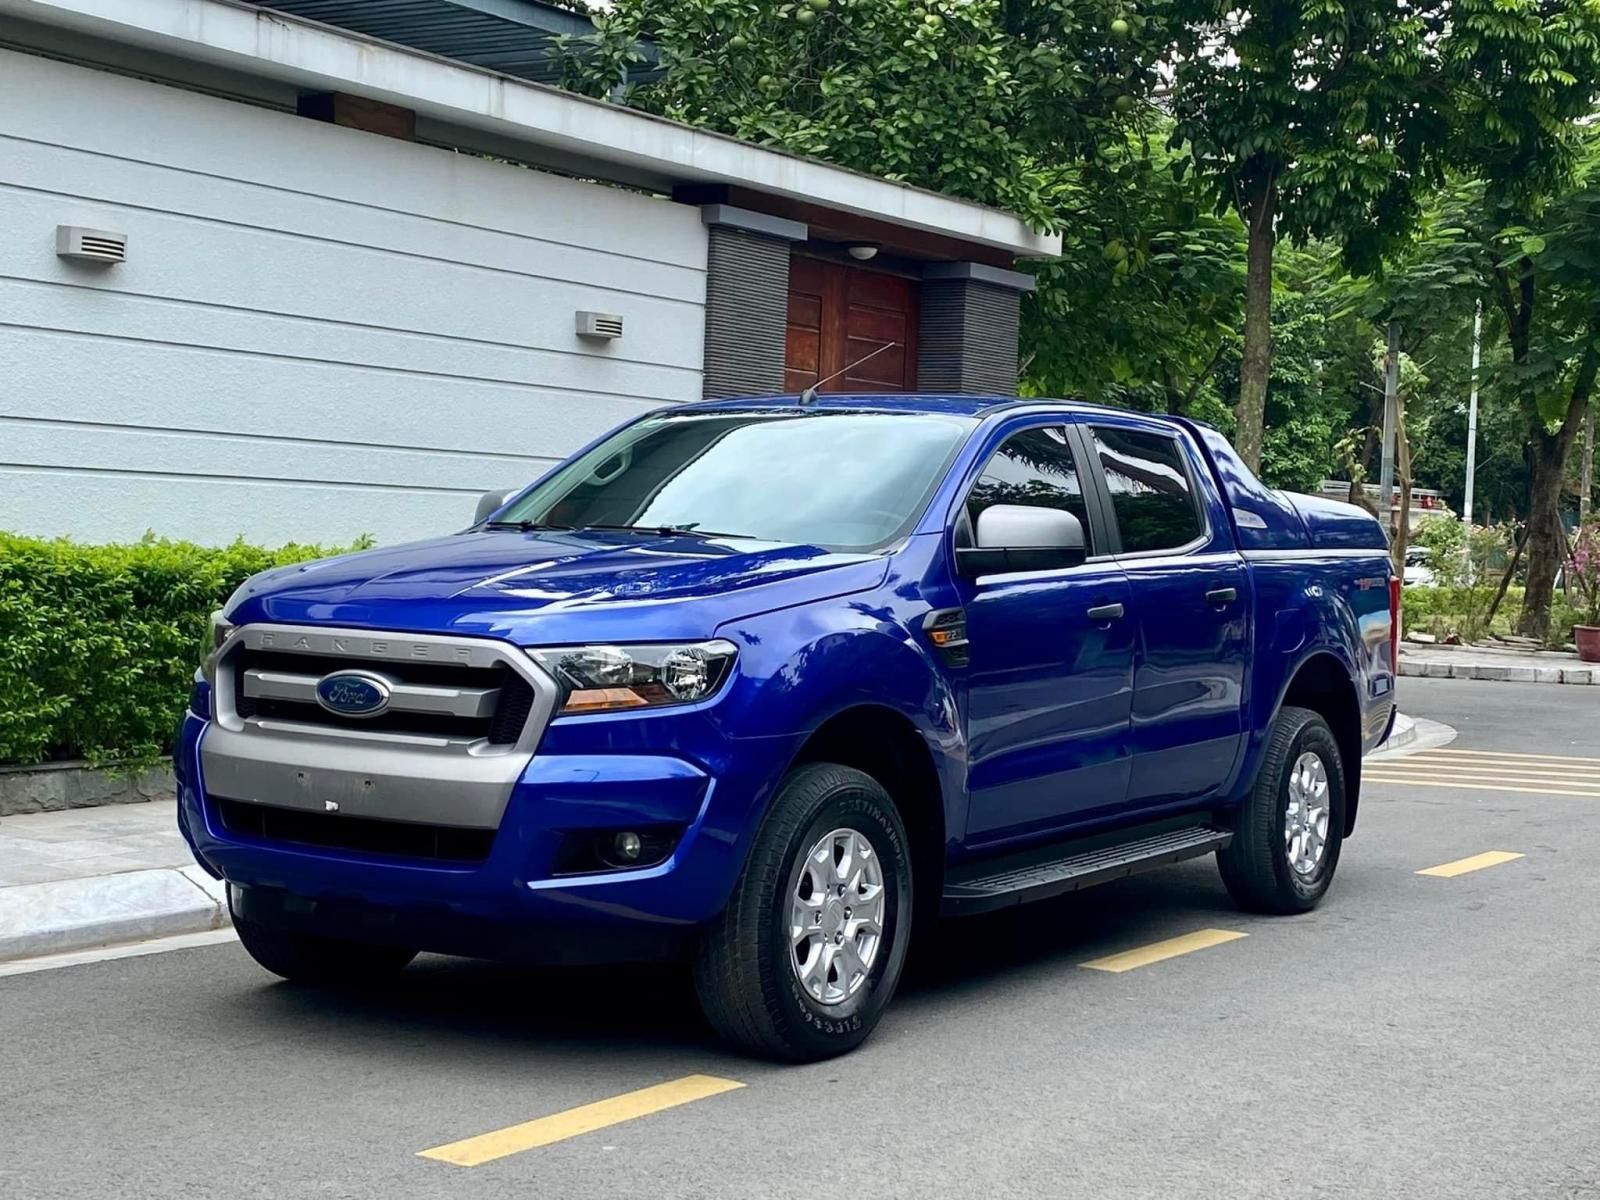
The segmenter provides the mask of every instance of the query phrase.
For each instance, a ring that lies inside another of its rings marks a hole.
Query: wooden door
[[[916,281],[853,266],[798,256],[791,259],[785,369],[785,389],[796,392],[836,375],[819,388],[826,392],[904,392],[916,389],[918,286]]]

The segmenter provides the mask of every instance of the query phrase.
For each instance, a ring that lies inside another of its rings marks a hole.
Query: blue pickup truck
[[[670,407],[621,426],[516,494],[486,496],[474,525],[458,534],[272,570],[248,580],[214,618],[214,641],[179,732],[180,825],[201,865],[226,883],[239,938],[259,964],[293,981],[371,984],[425,951],[550,964],[688,957],[706,1016],[721,1035],[749,1052],[797,1062],[829,1057],[862,1043],[890,1003],[910,948],[943,916],[985,913],[1213,852],[1235,901],[1261,913],[1302,913],[1324,896],[1357,815],[1362,755],[1385,738],[1393,718],[1397,589],[1379,523],[1358,508],[1265,488],[1218,433],[1200,423],[1051,400],[809,394]]]

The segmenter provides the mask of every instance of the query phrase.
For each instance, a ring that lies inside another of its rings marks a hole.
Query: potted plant
[[[1572,547],[1569,569],[1570,577],[1580,596],[1582,623],[1574,626],[1574,636],[1580,659],[1585,662],[1600,662],[1600,518],[1591,518],[1580,529]]]

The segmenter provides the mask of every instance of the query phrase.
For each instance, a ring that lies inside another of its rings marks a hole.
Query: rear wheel
[[[899,814],[882,786],[861,771],[830,764],[810,764],[794,770],[782,786],[762,826],[728,906],[700,937],[694,959],[696,986],[705,1015],[721,1036],[750,1053],[790,1061],[817,1061],[850,1051],[868,1037],[891,999],[903,968],[911,925],[912,881],[906,835]]]
[[[261,967],[292,982],[319,985],[353,986],[374,981],[399,972],[416,956],[415,950],[354,942],[275,928],[241,916],[234,905],[230,887],[230,905],[235,929],[245,949]]]
[[[1322,717],[1310,709],[1283,707],[1270,729],[1267,751],[1250,797],[1238,814],[1232,843],[1218,854],[1219,867],[1227,889],[1241,907],[1265,913],[1286,914],[1306,912],[1315,906],[1330,887],[1342,846],[1346,801],[1346,775],[1337,740]]]

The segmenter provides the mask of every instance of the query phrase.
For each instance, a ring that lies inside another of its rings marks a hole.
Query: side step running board
[[[1069,892],[1210,853],[1231,843],[1233,833],[1207,825],[1196,825],[1087,850],[1070,844],[979,863],[947,880],[940,910],[946,915],[972,915]]]

